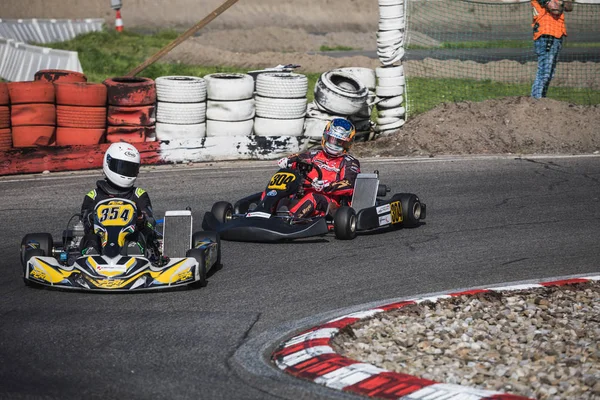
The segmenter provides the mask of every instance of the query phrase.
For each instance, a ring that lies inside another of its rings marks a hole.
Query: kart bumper
[[[167,265],[161,268],[154,268],[148,263],[146,267],[136,268],[129,273],[125,273],[113,276],[100,275],[75,266],[67,268],[59,263],[52,257],[32,257],[27,263],[24,276],[25,282],[29,284],[46,286],[59,289],[104,292],[116,292],[149,291],[163,290],[192,284],[200,280],[199,265],[195,259],[187,258],[171,259]],[[140,258],[140,263],[148,260]],[[85,259],[94,257],[81,257]]]

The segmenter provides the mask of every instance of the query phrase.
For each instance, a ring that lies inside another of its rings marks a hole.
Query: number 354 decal
[[[135,210],[131,204],[125,203],[110,202],[110,203],[98,206],[96,212],[97,220],[107,226],[124,226],[129,224],[135,214]]]

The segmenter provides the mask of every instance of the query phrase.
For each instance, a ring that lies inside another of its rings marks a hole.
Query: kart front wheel
[[[211,212],[215,217],[219,223],[223,223],[227,222],[231,220],[233,216],[233,207],[230,202],[223,201],[219,201],[212,206]]]
[[[204,250],[198,249],[191,249],[186,252],[186,257],[190,257],[195,259],[198,263],[199,273],[199,279],[195,282],[189,285],[191,288],[195,288],[204,287],[207,285],[207,276],[205,255]]]
[[[35,256],[52,256],[53,244],[53,239],[51,233],[31,233],[24,236],[21,242],[21,262],[24,269],[26,265],[28,260],[33,256],[31,251],[39,249],[44,254],[35,254]]]
[[[357,219],[355,210],[353,208],[346,206],[341,206],[336,212],[334,218],[334,232],[337,239],[344,240],[353,240],[356,236],[356,225]]]
[[[219,233],[214,231],[198,231],[193,234],[192,239],[192,245],[195,247],[197,243],[202,241],[203,239],[208,238],[213,242],[217,244],[217,258],[213,265],[209,266],[208,271],[210,274],[214,270],[218,270],[222,267],[221,262],[221,245]]]
[[[39,249],[28,249],[25,254],[26,258],[25,264],[23,266],[23,279],[24,283],[26,286],[35,287],[39,287],[40,285],[29,280],[25,277],[26,265],[27,262],[33,257],[40,257],[45,256],[45,254],[43,250]]]

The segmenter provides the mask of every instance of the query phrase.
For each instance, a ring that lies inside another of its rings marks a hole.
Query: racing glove
[[[312,182],[311,184],[315,191],[319,192],[323,191],[323,189],[327,188],[330,184],[330,182],[326,180],[319,180],[315,178]]]
[[[289,168],[290,164],[291,164],[289,158],[287,157],[282,157],[277,163],[280,168]]]

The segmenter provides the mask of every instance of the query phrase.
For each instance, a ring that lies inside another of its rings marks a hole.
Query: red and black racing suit
[[[360,173],[360,162],[350,154],[345,154],[338,157],[332,157],[322,150],[311,150],[306,152],[293,155],[288,157],[290,168],[296,168],[299,160],[312,164],[317,167],[322,171],[322,175],[321,180],[325,181],[329,184],[322,191],[318,192],[310,185],[305,188],[305,194],[289,211],[295,217],[300,218],[309,217],[320,212],[325,213],[330,203],[339,208],[342,198],[346,197],[351,198],[354,191],[354,186],[357,174]],[[308,174],[308,180],[318,179],[318,174],[315,167]]]
[[[94,209],[99,202],[106,199],[115,197],[127,199],[133,201],[136,205],[138,214],[137,229],[135,235],[130,235],[130,239],[141,243],[145,249],[147,245],[154,245],[155,235],[154,229],[156,222],[153,215],[152,206],[148,193],[143,189],[135,187],[127,188],[117,187],[107,180],[100,180],[96,182],[97,187],[86,194],[84,198],[81,210],[82,221],[84,225],[85,235],[81,242],[81,249],[94,248],[99,252],[99,241],[97,236],[93,231]]]

